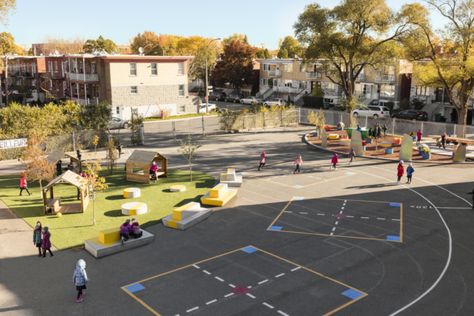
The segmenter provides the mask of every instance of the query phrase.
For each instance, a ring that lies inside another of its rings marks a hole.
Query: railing
[[[97,105],[99,103],[98,98],[86,98],[88,99],[72,97],[71,100],[81,105]]]
[[[385,75],[381,75],[377,76],[375,81],[380,82],[395,82],[395,75],[391,74],[387,74]]]
[[[67,73],[67,77],[68,76],[70,80],[79,81],[99,81],[99,79],[98,74],[92,74],[74,73]]]
[[[277,77],[281,76],[281,71],[279,70],[269,70],[268,73],[269,76],[272,77]]]
[[[320,79],[322,76],[320,72],[306,72],[306,78],[309,79]]]

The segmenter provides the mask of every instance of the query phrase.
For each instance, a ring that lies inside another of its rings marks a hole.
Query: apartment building
[[[326,102],[332,104],[339,104],[342,100],[343,95],[340,87],[332,82],[324,73],[323,66],[328,61],[322,60],[314,62],[306,62],[301,59],[261,59],[259,96],[265,99],[276,96],[287,99],[297,103],[301,100],[302,96],[312,93],[316,86],[321,87],[324,92]],[[367,67],[359,76],[356,82],[355,91],[356,95],[360,102],[367,103],[375,99],[380,99],[398,102],[401,100],[410,98],[410,91],[412,67],[408,61],[403,60],[399,60],[378,69],[372,69]]]
[[[7,71],[3,73],[2,78],[6,78],[7,88],[3,87],[3,91],[8,91],[9,101],[15,100],[25,103],[34,101],[43,102],[47,99],[60,99],[65,98],[73,100],[83,105],[94,105],[104,101],[112,106],[113,115],[125,119],[129,119],[133,109],[143,116],[160,116],[164,110],[170,115],[185,113],[196,112],[197,108],[192,97],[188,93],[188,70],[192,56],[152,56],[130,55],[103,55],[81,54],[79,55],[47,56],[21,56],[9,58]]]

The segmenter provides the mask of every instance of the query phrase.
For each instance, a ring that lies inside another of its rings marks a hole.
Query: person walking
[[[384,135],[385,137],[386,135],[387,128],[386,124],[383,124],[382,130]]]
[[[49,229],[46,225],[43,229],[43,236],[41,245],[43,252],[43,257],[46,257],[46,252],[49,251],[50,256],[54,256],[51,250],[51,242],[50,240],[51,236],[51,232],[50,234]]]
[[[331,159],[332,167],[334,169],[338,168],[337,167],[338,160],[338,156],[337,153],[334,153]]]
[[[446,137],[447,137],[446,133],[443,133],[441,136],[441,144],[444,150],[445,148],[446,150]]]
[[[258,169],[259,172],[261,168],[265,166],[266,162],[266,153],[267,152],[263,151],[262,152],[260,155],[260,159]]]
[[[38,256],[42,257],[42,226],[40,221],[37,221],[36,224],[35,228],[33,232],[33,243],[38,250]]]
[[[416,134],[416,137],[417,143],[420,143],[422,138],[422,133],[420,129],[419,128]]]
[[[377,123],[376,128],[376,138],[380,138],[382,133],[382,129],[379,124],[380,123]]]
[[[397,167],[397,184],[400,184],[401,178],[403,177],[404,171],[403,160],[400,160],[400,161]]]
[[[412,176],[415,171],[414,167],[413,169],[413,165],[414,164],[410,163],[406,170],[407,174],[407,184],[411,184],[412,180]]]
[[[354,148],[351,148],[349,155],[350,160],[349,162],[349,166],[355,159],[356,154]]]
[[[297,155],[297,157],[294,162],[295,166],[295,168],[293,174],[297,173],[299,174],[301,170],[301,165],[303,164],[303,160],[301,154]]]
[[[31,197],[31,194],[28,189],[27,185],[27,181],[25,173],[22,173],[20,179],[20,191],[19,195],[22,196],[22,195],[23,190],[27,190],[26,191]]]
[[[83,302],[84,298],[84,294],[83,292],[86,288],[86,284],[88,281],[88,277],[86,271],[86,264],[85,260],[81,259],[79,259],[76,264],[76,266],[73,273],[73,283],[75,286],[77,291],[76,302],[76,303],[80,303]]]
[[[60,176],[62,173],[62,160],[58,160],[56,164],[56,176]]]

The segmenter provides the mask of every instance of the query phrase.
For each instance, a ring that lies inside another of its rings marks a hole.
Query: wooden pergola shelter
[[[135,150],[131,155],[126,162],[126,177],[127,181],[142,183],[150,183],[150,178],[149,169],[153,162],[156,162],[159,168],[157,175],[159,177],[167,177],[167,159],[163,156],[156,152],[140,150]]]
[[[44,211],[46,214],[51,213],[56,214],[60,212],[64,214],[71,213],[83,213],[86,209],[88,205],[89,201],[89,194],[87,184],[84,178],[77,174],[69,170],[54,179],[46,185],[43,189],[42,194],[44,205]],[[70,203],[62,205],[60,199],[54,196],[54,186],[61,183],[66,183],[71,185],[75,187],[79,190],[79,194],[80,200],[78,203]]]

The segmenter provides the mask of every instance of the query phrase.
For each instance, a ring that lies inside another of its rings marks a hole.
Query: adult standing
[[[404,171],[403,160],[400,160],[400,161],[397,167],[397,184],[400,184],[401,178],[403,177]]]
[[[261,168],[265,166],[266,162],[266,158],[267,156],[265,151],[262,151],[261,155],[260,153],[260,158],[258,170],[259,172]]]
[[[86,288],[86,284],[88,281],[88,277],[86,271],[86,263],[83,259],[79,259],[76,264],[75,271],[74,269],[73,276],[73,283],[75,286],[77,291],[76,302],[76,303],[80,303],[84,300],[83,296],[83,292]]]
[[[49,229],[46,225],[43,229],[43,236],[41,245],[43,252],[43,257],[46,257],[46,252],[49,251],[50,256],[53,256],[53,254],[51,250],[51,242],[50,240],[51,236],[51,232],[50,234]]]
[[[40,258],[42,255],[42,226],[40,221],[37,221],[33,233],[33,244],[37,247]]]
[[[27,185],[27,181],[25,173],[23,172],[20,177],[20,184],[19,182],[20,190],[20,194],[18,195],[22,196],[22,194],[23,190],[27,190],[26,191],[31,197],[31,194],[28,189]]]
[[[300,173],[301,169],[301,165],[303,164],[303,160],[301,154],[297,155],[297,157],[294,162],[295,166],[295,168],[293,174],[298,173]]]

